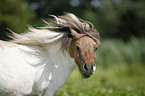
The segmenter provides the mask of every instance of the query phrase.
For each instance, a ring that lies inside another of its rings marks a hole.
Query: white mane
[[[12,36],[9,36],[14,39],[10,42],[21,44],[28,45],[43,45],[47,44],[52,43],[61,39],[64,34],[65,33],[60,32],[62,33],[58,32],[55,32],[51,30],[45,29],[37,29],[32,27],[28,27],[28,29],[29,29],[27,33],[17,34],[13,32]]]
[[[10,30],[12,32],[12,36],[8,36],[11,37],[13,40],[11,42],[19,44],[30,45],[43,45],[47,44],[52,43],[61,39],[66,32],[65,31],[61,32],[60,31],[56,32],[55,29],[60,29],[60,25],[62,27],[66,26],[64,27],[75,27],[73,26],[68,26],[69,22],[71,25],[71,22],[75,22],[81,25],[82,24],[84,24],[79,21],[79,20],[75,15],[71,13],[68,13],[64,16],[62,17],[64,18],[60,18],[53,15],[49,15],[53,17],[54,17],[54,21],[52,21],[51,20],[50,24],[44,20],[43,21],[47,24],[46,27],[39,27],[40,29],[33,28],[32,26],[28,26],[28,31],[26,33],[18,34],[15,33]],[[50,25],[52,24],[51,23],[55,23],[55,24]],[[66,18],[68,19],[65,19]],[[71,21],[68,21],[69,20]],[[58,25],[55,25],[56,24]]]

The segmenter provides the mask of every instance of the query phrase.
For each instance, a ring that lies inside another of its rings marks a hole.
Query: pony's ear
[[[71,35],[72,35],[74,39],[78,39],[85,35],[86,34],[81,34],[77,33],[74,29],[70,28]]]

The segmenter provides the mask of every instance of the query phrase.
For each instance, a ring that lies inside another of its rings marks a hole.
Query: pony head
[[[85,34],[80,34],[75,31],[76,30],[71,29],[71,33],[74,39],[71,44],[70,53],[71,57],[73,57],[75,61],[78,66],[82,76],[85,78],[89,78],[94,72],[96,69],[96,64],[94,62],[95,56],[96,58],[96,53],[98,46],[98,45],[93,39],[89,37],[84,35]]]

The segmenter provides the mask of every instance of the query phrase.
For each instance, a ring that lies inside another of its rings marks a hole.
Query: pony
[[[96,51],[100,43],[100,39],[99,32],[94,28],[93,24],[87,21],[80,19],[71,13],[67,13],[62,16],[58,16],[50,15],[54,18],[51,18],[48,22],[44,20],[46,26],[35,28],[28,26],[28,32],[17,34],[11,31],[12,32],[10,36],[13,39],[9,41],[0,41],[0,96],[25,96],[29,95],[48,96],[53,96],[65,82],[68,78],[77,65],[83,78],[89,78],[94,72],[96,68],[94,61],[96,55]]]

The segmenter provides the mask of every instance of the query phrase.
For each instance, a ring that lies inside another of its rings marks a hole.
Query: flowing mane
[[[61,48],[64,49],[69,49],[70,45],[71,42],[73,38],[71,34],[70,29],[71,28],[75,30],[80,34],[84,34],[82,35],[90,37],[99,45],[100,43],[100,39],[99,32],[95,29],[94,28],[93,24],[87,21],[77,18],[74,14],[70,13],[67,13],[63,16],[59,16],[57,17],[53,15],[49,15],[55,18],[54,19],[50,19],[50,22],[43,20],[45,22],[46,26],[44,27],[38,27],[39,29],[34,28],[30,26],[28,27],[29,29],[27,33],[17,34],[13,32],[13,36],[10,37],[14,39],[10,42],[12,42],[20,44],[29,45],[39,45],[50,44],[50,43],[59,41],[60,39],[62,40],[62,44]]]

